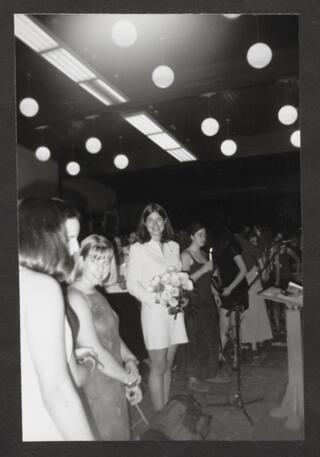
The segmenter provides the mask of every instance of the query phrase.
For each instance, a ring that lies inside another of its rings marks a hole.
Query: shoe
[[[188,384],[188,388],[196,392],[202,393],[206,393],[210,391],[210,387],[206,385],[201,381],[197,379],[193,380],[189,380]]]
[[[231,381],[230,377],[225,373],[220,373],[215,376],[216,377],[211,378],[207,378],[205,381],[209,383],[227,383]]]

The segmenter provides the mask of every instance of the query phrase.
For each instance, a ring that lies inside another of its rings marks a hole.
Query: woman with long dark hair
[[[227,332],[231,322],[231,313],[237,306],[242,311],[248,308],[248,285],[246,279],[246,275],[247,271],[242,254],[241,248],[239,243],[227,227],[222,222],[217,222],[212,232],[213,238],[213,261],[217,271],[220,283],[219,286],[219,291],[215,290],[215,300],[218,306],[219,312],[220,341],[222,354],[227,338]]]
[[[131,246],[129,258],[127,282],[128,291],[142,303],[141,314],[142,329],[145,343],[150,359],[149,388],[155,410],[161,410],[169,399],[171,380],[171,370],[177,346],[188,341],[185,328],[183,312],[173,317],[164,306],[155,302],[152,294],[147,289],[154,276],[163,274],[170,265],[180,269],[179,246],[173,239],[173,230],[168,216],[163,207],[155,203],[151,203],[143,210],[137,231],[138,241]]]
[[[59,282],[71,280],[74,270],[74,260],[72,256],[77,247],[77,238],[79,230],[79,223],[77,217],[67,217],[71,207],[64,202],[46,198],[26,198],[19,203],[19,262],[20,308],[21,383],[22,403],[22,432],[24,441],[94,440],[93,435],[73,380],[79,385],[85,380],[86,374],[84,369],[77,365],[74,356],[71,330],[65,315],[65,305],[61,288]],[[71,378],[70,371],[75,379]]]
[[[207,232],[205,226],[199,222],[195,222],[190,226],[188,231],[190,239],[190,244],[181,254],[182,270],[189,272],[190,278],[194,283],[195,291],[185,312],[185,317],[187,332],[189,339],[189,343],[185,348],[185,353],[189,378],[189,388],[199,392],[205,392],[209,390],[208,386],[202,382],[204,380],[212,382],[227,382],[231,380],[226,376],[218,375],[219,367],[219,337],[218,316],[216,307],[211,290],[211,279],[213,267],[212,262],[208,257],[204,249],[207,239]]]

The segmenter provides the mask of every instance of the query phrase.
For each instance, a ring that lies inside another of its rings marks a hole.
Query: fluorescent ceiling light
[[[34,21],[24,14],[14,14],[14,27],[15,35],[22,41],[27,45],[37,52],[43,52],[56,47],[60,45]]]
[[[154,142],[164,150],[180,148],[181,146],[175,139],[168,134],[166,133],[159,133],[157,134],[153,134],[148,136],[150,140]]]
[[[185,161],[191,161],[196,160],[196,157],[191,153],[184,148],[181,148],[177,149],[170,149],[166,151],[173,156],[173,157],[182,162]]]
[[[88,92],[103,103],[104,104],[108,106],[112,105],[112,102],[109,97],[97,90],[97,88],[90,82],[83,82],[85,83],[80,83],[79,85]]]
[[[120,102],[127,102],[128,100],[128,98],[123,95],[118,91],[113,88],[110,84],[100,79],[97,79],[95,82],[96,85],[101,87],[101,89],[109,94],[115,99]]]
[[[149,135],[162,132],[162,129],[154,122],[151,119],[147,114],[141,113],[142,114],[137,114],[128,116],[124,116],[124,119],[138,130],[145,135]]]
[[[62,48],[59,48],[54,50],[46,52],[41,54],[44,58],[69,77],[76,82],[80,82],[91,79],[96,77],[96,75],[84,65],[68,51]]]

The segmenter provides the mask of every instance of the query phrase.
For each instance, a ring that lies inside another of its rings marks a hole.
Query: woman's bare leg
[[[164,402],[167,403],[169,399],[172,375],[172,367],[174,360],[175,354],[177,349],[177,345],[175,345],[169,347],[167,353],[167,359],[166,370],[164,376]]]
[[[168,350],[166,347],[165,349],[155,350],[150,350],[148,351],[151,364],[150,365],[150,370],[148,382],[151,397],[154,407],[156,411],[161,410],[165,404],[164,391],[164,380],[167,367],[167,356]]]

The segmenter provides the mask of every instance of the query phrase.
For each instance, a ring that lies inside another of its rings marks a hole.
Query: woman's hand
[[[125,363],[125,368],[127,372],[135,377],[135,380],[139,378],[140,378],[139,382],[141,381],[141,377],[139,372],[136,359],[131,358],[133,359],[128,359]]]
[[[139,386],[137,386],[130,388],[131,387],[126,387],[125,392],[126,397],[130,404],[131,405],[135,405],[139,403],[142,399],[142,392]]]
[[[227,288],[223,288],[221,295],[222,297],[226,297],[230,296],[230,295],[232,291],[233,290],[229,287],[225,287]]]
[[[203,274],[204,273],[206,273],[213,270],[213,265],[211,260],[207,261],[202,267]]]

